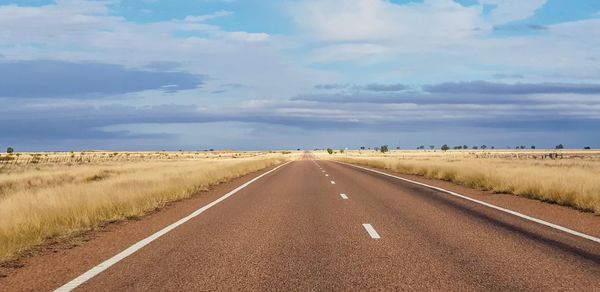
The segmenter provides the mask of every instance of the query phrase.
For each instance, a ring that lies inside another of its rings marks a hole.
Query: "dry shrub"
[[[10,259],[17,255],[49,240],[68,238],[99,226],[103,223],[137,217],[163,206],[169,202],[187,198],[214,185],[281,163],[285,159],[280,155],[263,155],[250,158],[236,158],[208,159],[188,161],[158,161],[112,164],[75,166],[55,166],[43,169],[30,169],[14,173],[0,174],[0,245],[0,260]]]
[[[357,155],[352,156],[336,156],[331,159],[378,168],[385,169],[404,174],[419,175],[424,177],[449,181],[476,189],[485,190],[501,193],[507,193],[573,207],[581,210],[594,212],[600,214],[600,160],[538,160],[526,159],[522,160],[491,158],[485,159],[475,159],[468,156],[457,157],[450,154],[446,156],[436,154],[426,158],[413,156],[401,158],[397,156],[379,157],[373,156],[361,157]]]

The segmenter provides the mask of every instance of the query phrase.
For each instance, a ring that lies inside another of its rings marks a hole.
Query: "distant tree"
[[[396,150],[400,150],[400,146],[398,146],[397,145]]]
[[[482,145],[480,148],[484,150],[488,148],[487,147],[486,145]]]
[[[340,153],[344,153],[344,149],[340,149],[339,151]]]
[[[374,147],[373,149],[375,152],[379,152],[380,148],[378,147]]]
[[[564,145],[562,144],[558,144],[560,145],[555,146],[555,149],[564,149]]]
[[[365,146],[361,146],[360,148],[361,150],[365,150]]]
[[[449,146],[446,144],[445,144],[441,146],[441,150],[445,151],[449,150]]]
[[[12,147],[8,147],[6,151],[6,153],[11,154],[15,151],[14,150]]]
[[[333,150],[331,148],[327,148],[327,152],[330,154],[333,154]]]
[[[536,147],[537,146],[533,145],[529,148],[534,149],[536,149]]]
[[[591,150],[591,147],[589,146],[584,147],[585,150]]]
[[[464,149],[468,149],[468,146],[467,145],[463,145],[462,149],[463,148]]]
[[[418,149],[424,150],[425,148],[424,144],[423,146],[422,144],[421,147],[420,145]]]
[[[435,145],[430,145],[429,147],[431,150],[435,149]]]
[[[495,149],[495,146],[491,146],[491,149]]]
[[[473,151],[474,150],[477,150],[478,148],[478,146],[472,146]]]
[[[380,151],[383,153],[388,152],[389,150],[389,149],[388,145],[383,145],[380,147]]]

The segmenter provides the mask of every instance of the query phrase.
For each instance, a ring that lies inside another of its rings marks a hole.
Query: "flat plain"
[[[215,185],[282,162],[286,159],[285,154],[262,152],[80,152],[76,153],[23,153],[16,155],[4,155],[0,165],[0,237],[0,261],[9,260],[41,244],[54,241],[68,240],[83,232],[94,229],[108,222],[137,218],[162,207],[170,202],[190,197]]]
[[[541,159],[542,152],[437,152],[395,151],[383,154],[371,151],[347,151],[330,154],[323,151],[303,152],[153,154],[163,158],[113,162],[56,162],[14,165],[3,169],[4,186],[0,207],[13,220],[2,218],[4,243],[22,242],[4,254],[10,259],[0,271],[0,291],[72,291],[277,290],[556,290],[589,290],[600,285],[600,221],[594,212],[567,204],[549,204],[539,198],[458,180],[482,175],[461,173],[471,168],[488,167],[485,179],[496,181],[495,172],[514,179],[514,190],[524,183],[523,175],[547,169],[547,173],[526,178],[557,178],[560,171],[567,175],[596,173],[598,161],[597,153],[562,152],[562,159]],[[23,251],[92,232],[86,240],[65,248],[52,246],[32,254]],[[20,242],[20,232],[34,229]],[[165,155],[180,156],[165,160]]]
[[[379,168],[401,173],[448,181],[480,190],[511,194],[572,207],[585,211],[600,213],[600,155],[600,151],[554,150],[492,150],[406,151],[393,151],[386,153],[368,151],[346,151],[342,153],[328,154],[320,151],[318,157]]]

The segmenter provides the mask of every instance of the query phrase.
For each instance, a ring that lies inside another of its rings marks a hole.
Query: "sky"
[[[0,148],[12,146],[16,151],[233,149],[242,150],[376,147],[382,145],[412,149],[421,145],[486,145],[501,148],[522,145],[550,148],[563,143],[567,148],[600,147],[600,1],[594,0],[263,0],[119,0],[100,1],[62,0],[0,1]]]

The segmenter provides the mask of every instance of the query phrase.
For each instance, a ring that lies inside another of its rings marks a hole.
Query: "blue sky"
[[[376,146],[385,144],[411,149],[420,145],[494,145],[498,147],[525,145],[552,147],[560,143],[577,149],[585,146],[600,147],[600,0],[436,0],[414,1],[356,0],[258,0],[0,1],[0,6],[0,104],[0,147],[11,146],[21,151],[100,149],[120,150],[275,149]]]

